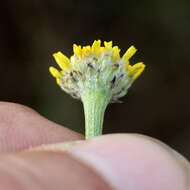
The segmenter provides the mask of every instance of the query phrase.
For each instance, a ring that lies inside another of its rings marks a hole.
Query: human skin
[[[155,139],[141,135],[135,134],[125,134],[105,135],[85,141],[83,136],[64,127],[50,121],[41,116],[35,111],[27,107],[17,104],[4,102],[0,102],[0,189],[5,190],[31,190],[65,189],[70,190],[74,189],[83,190],[115,190],[190,190],[190,164],[184,157],[166,145]]]

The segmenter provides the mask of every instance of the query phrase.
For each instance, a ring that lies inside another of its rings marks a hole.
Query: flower
[[[60,71],[53,67],[49,68],[50,72],[56,79],[57,83],[64,91],[68,93],[75,98],[81,99],[84,107],[85,119],[85,133],[86,139],[102,134],[102,131],[104,115],[105,110],[109,102],[117,102],[119,98],[126,94],[128,89],[131,85],[139,76],[143,72],[145,65],[141,62],[131,66],[129,61],[132,56],[136,53],[136,49],[133,45],[128,49],[122,57],[120,57],[120,50],[118,46],[112,46],[112,41],[108,42],[104,42],[104,46],[101,46],[101,40],[95,40],[91,46],[86,46],[82,47],[75,44],[73,45],[73,49],[74,55],[69,58],[64,55],[60,52],[53,54],[54,58],[61,69]]]
[[[101,46],[101,40],[95,40],[91,46],[86,46],[82,47],[75,44],[73,45],[73,49],[74,55],[69,58],[64,55],[60,52],[53,54],[54,58],[61,69],[59,72],[55,67],[50,67],[49,70],[53,77],[55,77],[58,85],[66,92],[75,98],[81,99],[83,92],[87,89],[96,89],[100,88],[110,92],[110,101],[114,102],[126,94],[128,89],[131,85],[140,75],[144,71],[145,65],[141,62],[134,65],[129,64],[130,59],[137,51],[135,47],[131,46],[125,53],[121,58],[120,55],[120,50],[118,46],[112,46],[112,41],[108,42],[104,42],[104,46]]]

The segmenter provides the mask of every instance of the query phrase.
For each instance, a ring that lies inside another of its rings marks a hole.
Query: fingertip
[[[109,184],[115,189],[122,190],[130,189],[141,190],[161,190],[159,189],[168,190],[170,189],[175,190],[189,190],[190,168],[188,161],[178,153],[163,143],[155,139],[146,136],[134,134],[118,134],[116,135],[106,135],[98,137],[85,141],[78,141],[46,145],[30,150],[35,151],[66,152],[70,154],[71,156],[95,171],[99,175]]]
[[[175,190],[187,190],[190,188],[189,183],[190,176],[189,173],[190,170],[188,161],[183,157],[167,146],[159,141],[152,138],[141,135],[131,134],[119,134],[115,135],[108,135],[97,137],[93,139],[83,143],[73,146],[68,150],[71,154],[84,162],[93,168],[101,174],[115,189],[122,190],[126,190],[126,188],[138,190],[146,189],[147,190],[161,190],[159,189],[168,190],[170,189]]]

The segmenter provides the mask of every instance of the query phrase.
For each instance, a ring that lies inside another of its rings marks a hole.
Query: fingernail
[[[175,190],[187,190],[187,174],[185,173],[183,168],[176,158],[168,151],[158,144],[153,142],[147,138],[143,138],[133,135],[110,135],[106,136],[97,137],[91,140],[75,145],[66,150],[75,157],[79,159],[100,174],[114,189],[121,190],[146,190],[159,190],[161,189],[166,190],[170,189]]]

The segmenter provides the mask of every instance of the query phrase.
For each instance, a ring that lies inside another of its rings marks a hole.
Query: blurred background
[[[144,0],[138,1],[116,0],[91,0],[70,0],[66,1],[62,0],[8,0],[6,1],[1,1],[0,14],[0,100],[15,102],[29,106],[36,110],[42,115],[49,119],[81,133],[84,133],[84,120],[82,104],[65,93],[56,85],[55,79],[51,77],[48,71],[49,66],[56,64],[52,56],[54,52],[61,51],[69,57],[72,55],[72,44],[75,43],[83,45],[91,44],[95,39],[107,40],[111,40],[122,49],[122,54],[131,45],[135,45],[138,51],[133,59],[131,60],[132,64],[143,60],[147,67],[145,71],[129,90],[128,95],[122,98],[123,104],[110,104],[106,111],[104,126],[104,133],[139,133],[154,137],[168,144],[190,159],[190,52],[189,48],[190,38],[190,1],[186,0],[153,0],[155,1]]]

